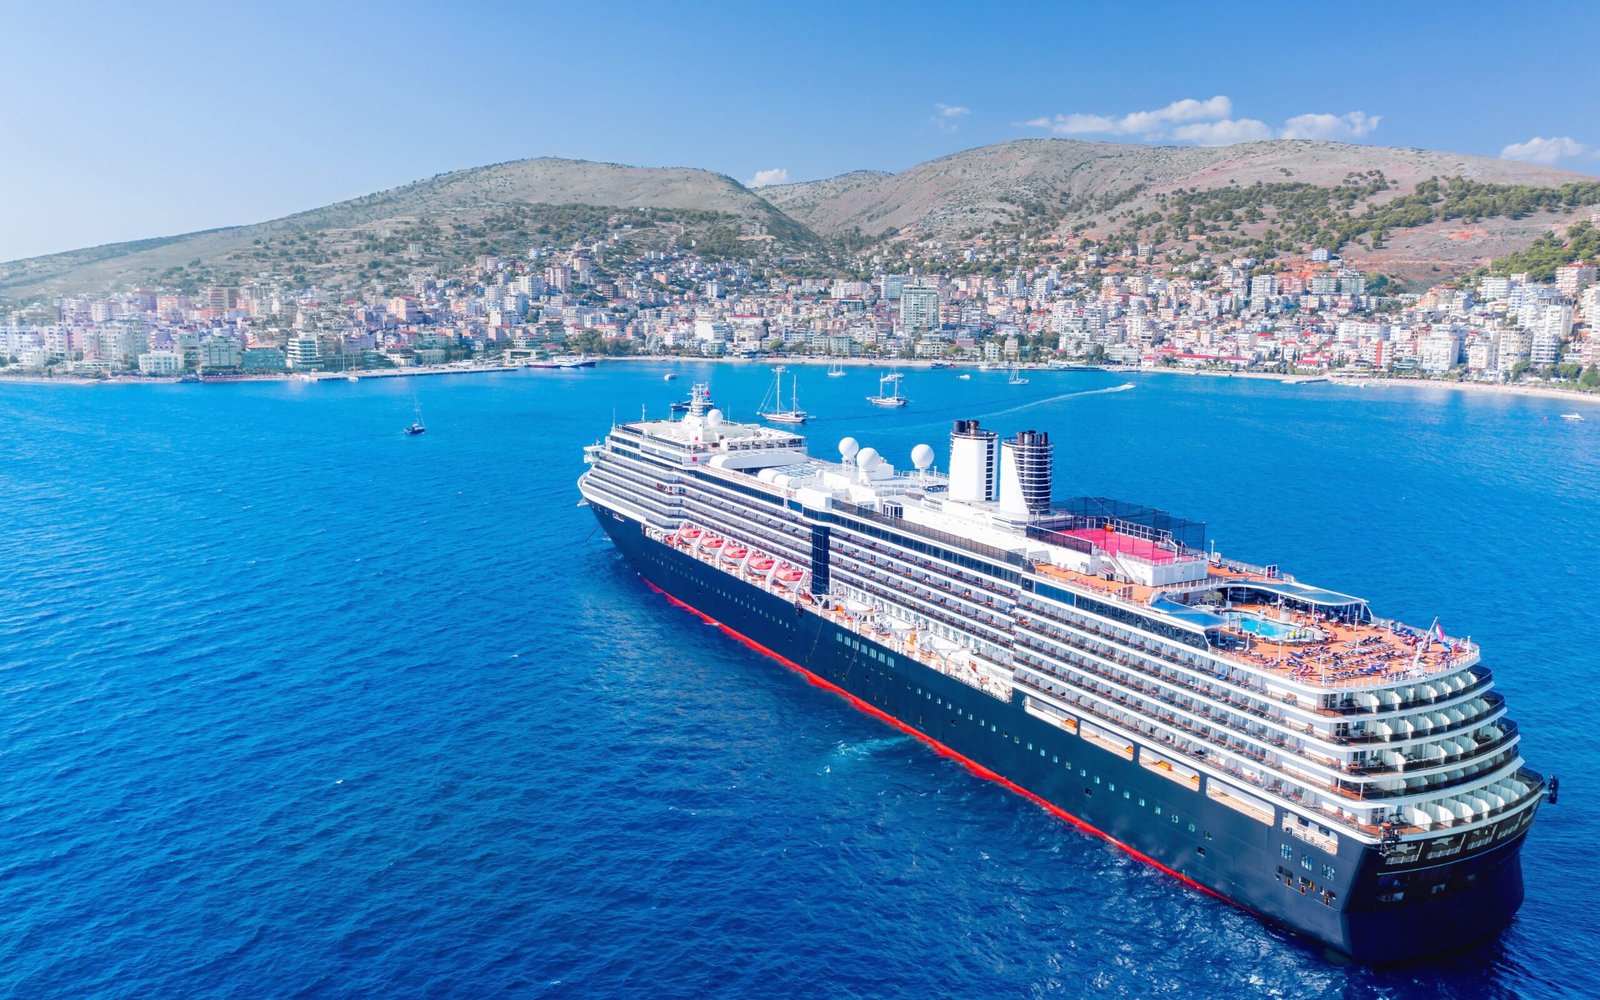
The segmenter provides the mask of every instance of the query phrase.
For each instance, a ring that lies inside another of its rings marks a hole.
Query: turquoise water
[[[1250,615],[1240,615],[1239,620],[1239,627],[1244,631],[1268,640],[1291,639],[1301,630],[1295,626],[1289,625]]]
[[[0,735],[0,996],[304,996],[972,996],[1552,997],[1600,995],[1589,915],[1600,889],[1593,853],[1597,632],[1589,607],[1600,578],[1600,421],[1560,421],[1575,404],[1472,396],[1441,389],[1359,390],[1192,377],[1112,375],[1044,372],[1013,388],[1004,373],[907,372],[905,410],[871,408],[875,371],[799,371],[799,396],[817,454],[849,433],[903,467],[916,442],[943,446],[952,417],[978,417],[1002,430],[1049,429],[1057,446],[1058,494],[1125,496],[1208,521],[1222,552],[1371,600],[1377,613],[1479,640],[1521,727],[1530,765],[1565,778],[1562,803],[1541,813],[1524,852],[1529,901],[1502,940],[1444,962],[1392,973],[1349,968],[1150,869],[858,713],[652,595],[602,541],[574,492],[582,447],[643,406],[657,415],[702,377],[734,417],[751,415],[772,379],[766,368],[709,365],[607,365],[596,369],[328,384],[0,386]],[[1269,474],[1236,459],[1259,452],[1293,457]],[[429,433],[406,438],[416,391]]]

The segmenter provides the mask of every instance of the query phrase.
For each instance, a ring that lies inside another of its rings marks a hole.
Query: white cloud
[[[1547,138],[1535,136],[1526,142],[1507,145],[1500,152],[1501,158],[1548,165],[1562,159],[1581,156],[1588,152],[1588,148],[1570,137],[1563,136]]]
[[[1172,131],[1171,138],[1206,146],[1221,145],[1270,139],[1274,136],[1274,130],[1263,122],[1253,119],[1223,119],[1218,121],[1197,123],[1180,126]]]
[[[1057,135],[1129,135],[1152,141],[1166,140],[1207,145],[1218,145],[1278,138],[1358,139],[1374,131],[1382,117],[1357,110],[1342,115],[1324,114],[1301,114],[1288,119],[1279,130],[1258,119],[1232,117],[1233,105],[1229,97],[1220,94],[1207,100],[1183,99],[1154,110],[1132,112],[1118,117],[1085,113],[1061,114],[1037,117],[1019,124],[1024,127],[1043,129]]]
[[[782,167],[763,170],[758,170],[750,180],[746,182],[746,187],[755,188],[771,185],[788,183],[787,169]]]
[[[928,120],[936,127],[942,131],[950,133],[957,131],[958,127],[957,120],[971,113],[969,107],[949,105],[937,102],[934,106],[935,114]]]
[[[1226,96],[1219,95],[1207,100],[1183,99],[1154,110],[1133,112],[1117,118],[1102,115],[1077,113],[1036,118],[1025,122],[1027,126],[1046,129],[1058,135],[1082,135],[1091,134],[1160,136],[1171,126],[1181,123],[1226,118],[1232,111],[1232,101]]]
[[[1187,99],[1176,101],[1158,110],[1130,113],[1118,121],[1118,134],[1148,134],[1157,132],[1172,124],[1227,118],[1232,112],[1232,103],[1228,97],[1219,95],[1205,101]]]
[[[1369,115],[1362,111],[1353,111],[1342,115],[1310,113],[1291,117],[1285,123],[1280,137],[1287,139],[1346,140],[1361,138],[1376,129],[1381,121],[1381,116]]]

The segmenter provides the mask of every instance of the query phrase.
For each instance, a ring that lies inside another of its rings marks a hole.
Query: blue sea
[[[1563,777],[1563,800],[1543,810],[1523,852],[1528,900],[1503,938],[1452,959],[1392,972],[1350,967],[1085,835],[711,629],[644,587],[575,504],[582,446],[706,380],[731,418],[750,417],[772,377],[761,365],[608,363],[594,369],[316,383],[0,387],[0,997],[596,997],[926,996],[1545,997],[1599,995],[1600,832],[1592,774],[1600,772],[1600,407],[1427,388],[1359,388],[1166,375],[1037,372],[1024,387],[997,373],[908,372],[904,411],[868,407],[875,370],[799,371],[800,404],[821,415],[806,429],[821,456],[849,433],[904,467],[914,443],[933,443],[943,464],[951,418],[1052,432],[1059,494],[1125,496],[1206,521],[1223,552],[1371,599],[1378,612],[1479,640],[1521,727],[1529,765]],[[429,431],[408,439],[415,395]]]

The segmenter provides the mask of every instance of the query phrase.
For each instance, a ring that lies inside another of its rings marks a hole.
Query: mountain
[[[1221,254],[1273,253],[1330,245],[1355,265],[1411,280],[1438,280],[1504,256],[1591,214],[1600,200],[1600,184],[1593,177],[1521,162],[1449,153],[1305,140],[1278,140],[1219,147],[1162,147],[1056,139],[1029,139],[966,150],[893,173],[858,171],[819,181],[761,188],[762,197],[812,231],[853,244],[898,236],[960,243],[1002,230],[1045,232],[1062,222],[1095,239]]]
[[[1350,175],[1379,170],[1403,192],[1431,177],[1461,177],[1484,183],[1547,186],[1592,179],[1570,172],[1513,161],[1416,150],[1304,140],[1276,140],[1217,147],[1164,147],[1057,139],[1029,139],[970,149],[914,166],[899,173],[855,172],[824,180],[761,188],[763,197],[799,222],[828,237],[856,229],[872,237],[892,230],[952,239],[967,231],[1026,222],[1030,211],[1045,205],[1087,218],[1100,209],[1148,210],[1160,195],[1185,189],[1293,182],[1331,188]]]
[[[960,242],[1010,231],[1049,235],[1061,224],[1098,239],[1218,253],[1273,253],[1331,244],[1357,265],[1417,278],[1459,272],[1513,252],[1591,212],[1600,201],[1600,181],[1554,168],[1459,154],[1313,141],[1280,140],[1219,147],[1170,147],[1032,138],[966,150],[894,173],[857,171],[826,179],[750,190],[725,175],[699,169],[647,168],[549,158],[523,160],[454,172],[270,222],[87,249],[0,264],[0,296],[17,299],[102,290],[117,285],[192,286],[267,278],[323,287],[402,288],[418,268],[444,272],[482,253],[518,253],[533,243],[563,245],[613,234],[639,247],[692,242],[704,252],[748,257],[853,248],[896,237]]]
[[[609,220],[632,224],[641,236],[729,239],[766,235],[772,240],[746,240],[742,248],[754,252],[765,244],[804,248],[817,244],[817,237],[730,177],[701,169],[647,168],[542,157],[457,171],[264,223],[103,246],[0,264],[0,295],[17,298],[98,290],[114,285],[242,280],[262,273],[302,275],[308,283],[342,284],[374,274],[397,279],[416,266],[457,264],[479,253],[523,252],[531,244],[603,236]]]

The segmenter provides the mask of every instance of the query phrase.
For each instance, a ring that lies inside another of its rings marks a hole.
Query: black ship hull
[[[1361,963],[1392,964],[1460,950],[1499,933],[1524,899],[1519,854],[1533,810],[1521,815],[1515,828],[1475,846],[1459,842],[1444,860],[1426,860],[1421,850],[1409,863],[1395,864],[1374,845],[1341,836],[1335,854],[1296,838],[1282,822],[1264,823],[1027,711],[1020,693],[1007,703],[913,660],[898,656],[851,630],[645,536],[638,523],[590,502],[601,526],[646,581],[673,601],[847,699],[859,708],[961,760],[980,775],[999,781],[1085,831],[1100,836],[1201,891],[1232,903]]]

